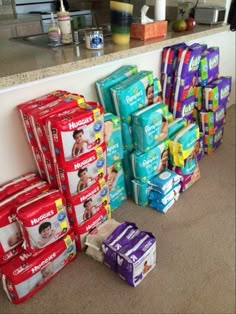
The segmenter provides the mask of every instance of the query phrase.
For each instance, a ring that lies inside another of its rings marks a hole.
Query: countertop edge
[[[191,33],[181,33],[177,36],[173,38],[158,39],[157,41],[153,42],[144,42],[143,46],[136,47],[114,52],[97,57],[89,58],[53,66],[41,69],[34,70],[12,75],[7,76],[0,78],[0,89],[7,88],[22,84],[31,82],[42,79],[77,71],[82,69],[89,68],[94,66],[103,64],[139,54],[145,53],[171,45],[184,41],[188,41],[215,34],[230,30],[228,25],[221,25],[218,27],[211,28],[197,32],[191,31]]]

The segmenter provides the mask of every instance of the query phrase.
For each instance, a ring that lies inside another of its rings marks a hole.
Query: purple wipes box
[[[116,258],[118,251],[132,239],[136,234],[140,232],[137,227],[134,223],[126,222],[124,222],[115,229],[103,243],[102,246],[102,250],[104,254],[104,264],[106,265],[114,271],[117,272],[117,265]]]
[[[136,287],[146,276],[156,265],[156,240],[153,234],[148,232],[141,232],[134,238],[118,252],[117,257],[118,272],[121,278],[125,280],[132,286]]]
[[[179,52],[177,60],[175,76],[177,77],[184,78],[188,76],[193,76],[197,74],[198,69],[201,58],[201,55],[205,48],[204,46],[196,43],[194,44],[189,46],[185,48],[180,49]]]

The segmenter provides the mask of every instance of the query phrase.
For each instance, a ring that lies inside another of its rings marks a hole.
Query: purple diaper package
[[[176,66],[175,76],[180,78],[184,78],[190,76],[194,77],[197,73],[199,65],[201,59],[201,55],[203,51],[205,48],[204,46],[197,43],[195,43],[185,48],[180,48],[178,56]]]
[[[200,114],[199,120],[200,130],[206,135],[212,135],[214,134],[225,124],[226,120],[226,104],[221,104],[223,105],[219,106],[217,110],[212,112],[211,111],[205,112],[202,111],[198,114]]]
[[[218,77],[219,73],[219,47],[210,47],[202,53],[197,75],[198,77],[198,85],[204,86],[206,85]]]
[[[228,101],[229,97],[231,91],[232,77],[226,76],[224,77],[222,76],[220,77],[209,84],[203,89],[203,99],[204,107],[206,111],[215,111],[221,106],[225,104],[226,106]]]
[[[189,97],[184,100],[179,102],[175,102],[173,108],[173,114],[174,118],[185,118],[189,124],[194,122],[193,112],[195,107],[195,97],[193,96]]]
[[[161,58],[161,73],[164,73],[169,75],[170,77],[173,73],[174,75],[176,63],[180,47],[181,49],[185,48],[188,46],[184,43],[180,43],[178,44],[166,47],[163,48]]]
[[[222,142],[224,131],[224,127],[222,126],[215,134],[211,135],[205,135],[204,140],[204,150],[206,154],[211,154],[214,150],[218,148]]]
[[[175,77],[173,85],[173,94],[172,101],[175,102],[180,102],[192,96],[194,96],[194,88],[196,84],[196,76],[190,75],[184,78]]]
[[[163,98],[163,103],[167,105],[168,106],[170,106],[172,97],[173,89],[173,77],[167,74],[163,74],[162,72],[161,77],[162,92]]]
[[[136,235],[140,232],[137,227],[134,223],[126,222],[124,222],[117,227],[102,244],[102,248],[104,255],[104,264],[106,265],[114,271],[117,272],[117,254],[120,249],[125,245]]]
[[[136,287],[147,275],[156,265],[156,240],[153,234],[148,232],[141,232],[131,240],[126,245],[121,248],[117,254],[117,262],[118,272],[121,278],[125,280],[130,286]]]
[[[194,89],[195,102],[195,106],[197,110],[202,110],[203,108],[203,87],[201,86],[195,86]]]

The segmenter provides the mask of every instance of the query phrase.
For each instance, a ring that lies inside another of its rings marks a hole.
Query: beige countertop
[[[18,24],[26,22],[35,21],[40,21],[41,19],[41,15],[39,14],[35,14],[29,15],[23,14],[25,15],[15,15],[17,16],[11,15],[1,15],[0,18],[0,25]]]
[[[54,49],[47,47],[40,47],[22,43],[18,41],[6,39],[0,39],[0,89],[9,87],[41,79],[66,73],[98,65],[147,52],[162,48],[166,46],[175,44],[179,42],[199,39],[206,36],[223,32],[228,31],[229,27],[227,25],[207,26],[198,25],[193,31],[188,31],[181,33],[168,32],[167,37],[145,42],[137,40],[131,40],[129,46],[114,45],[110,37],[105,38],[104,50],[89,50],[85,48],[84,42],[78,46],[73,45],[60,47]]]

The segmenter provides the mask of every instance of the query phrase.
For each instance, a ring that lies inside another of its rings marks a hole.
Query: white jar
[[[89,29],[85,29],[85,40],[86,48],[89,49],[102,49],[104,44],[104,41],[102,28],[87,28]]]

